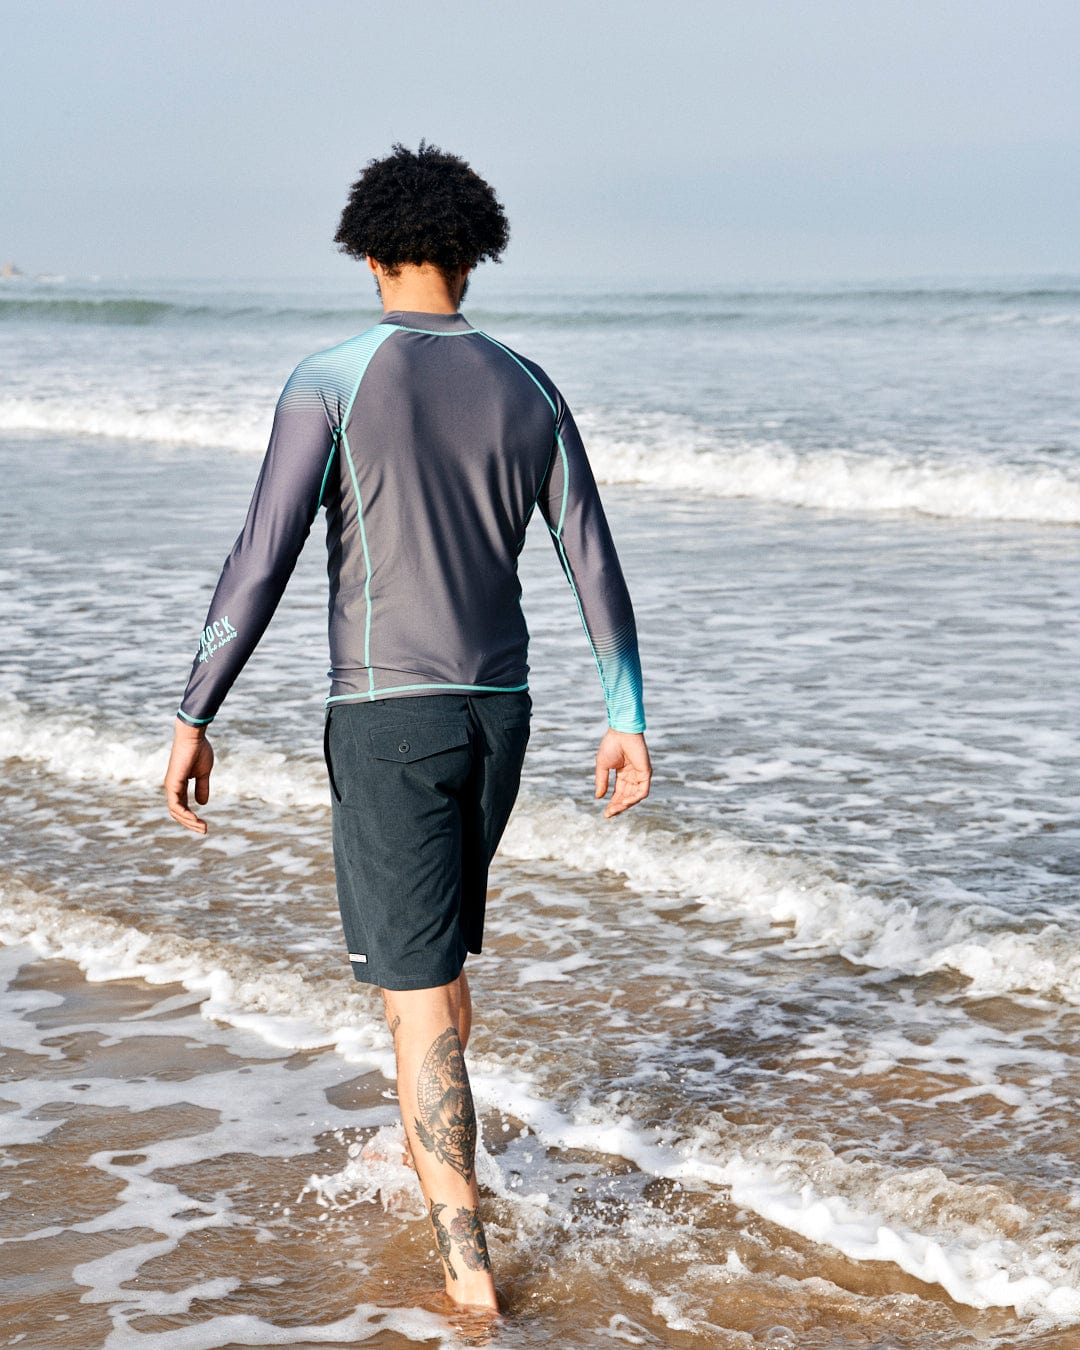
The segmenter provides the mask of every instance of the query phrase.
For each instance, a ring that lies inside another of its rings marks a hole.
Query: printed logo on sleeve
[[[237,631],[231,624],[226,614],[219,620],[215,620],[205,628],[200,636],[199,662],[205,662],[215,655],[218,650],[237,636]]]

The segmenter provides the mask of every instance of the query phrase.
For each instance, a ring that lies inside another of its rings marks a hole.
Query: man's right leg
[[[444,1268],[446,1292],[457,1303],[497,1309],[495,1290],[479,1207],[475,1174],[476,1118],[463,1053],[471,1022],[471,1003],[464,971],[453,983],[430,989],[403,991],[383,990],[387,1019],[394,1037],[399,1103],[407,1136]]]

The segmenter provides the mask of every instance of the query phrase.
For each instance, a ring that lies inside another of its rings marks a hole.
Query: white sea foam
[[[841,512],[913,512],[937,517],[1080,524],[1080,481],[1067,471],[1035,463],[1011,464],[982,460],[973,452],[902,454],[898,452],[798,449],[779,441],[760,440],[719,447],[707,429],[677,415],[640,415],[623,431],[606,416],[585,413],[580,417],[596,476],[601,483],[653,487],[672,493],[755,500]],[[262,454],[269,430],[268,410],[160,405],[140,407],[114,398],[72,401],[0,397],[0,432],[29,431],[67,437],[102,437],[168,446],[195,446]]]
[[[0,919],[0,942],[25,942],[43,955],[75,961],[92,981],[137,977],[151,984],[178,983],[203,997],[201,1016],[251,1031],[273,1046],[288,1049],[333,1048],[348,1061],[392,1074],[393,1055],[377,1019],[371,1018],[370,1005],[349,982],[307,979],[284,963],[262,964],[223,944],[145,931],[83,910],[57,904],[28,889],[10,885],[0,888],[5,910]]]
[[[656,487],[671,492],[725,498],[742,498],[843,512],[912,512],[939,517],[984,520],[1012,520],[1064,524],[1080,524],[1080,480],[1061,470],[1036,464],[1003,464],[977,458],[974,452],[932,453],[916,456],[897,452],[796,449],[779,441],[762,441],[718,448],[705,428],[696,428],[688,418],[638,416],[635,427],[620,434],[596,416],[582,416],[590,457],[599,481]]]
[[[689,830],[654,821],[625,819],[608,825],[571,801],[525,789],[499,849],[502,857],[522,862],[554,862],[584,875],[606,872],[623,878],[626,885],[662,906],[677,897],[698,903],[702,923],[733,917],[770,932],[791,955],[818,950],[836,952],[857,963],[917,975],[950,968],[970,978],[974,995],[1026,992],[1059,998],[1080,1007],[1080,955],[1072,931],[1051,921],[1023,934],[1012,931],[1009,917],[989,905],[942,900],[924,909],[901,896],[882,897],[871,886],[855,885],[800,858],[771,852],[716,828]],[[158,791],[167,758],[159,744],[65,717],[35,718],[23,704],[9,698],[0,705],[0,759],[29,761],[72,781],[104,781]],[[325,772],[320,761],[287,761],[283,754],[264,748],[223,753],[213,775],[215,797],[255,798],[277,806],[328,807]],[[560,968],[536,965],[521,972],[524,981],[560,979]]]
[[[59,437],[96,437],[169,446],[194,446],[252,452],[265,450],[272,407],[261,412],[209,407],[195,410],[191,405],[136,405],[110,396],[87,399],[36,399],[10,396],[0,398],[0,431],[46,433]]]
[[[1080,1006],[1080,947],[1077,936],[1055,923],[1048,923],[1034,931],[973,934],[942,946],[929,957],[926,967],[957,970],[971,981],[971,994],[977,997],[1005,994],[1018,989],[1059,993],[1070,1004]]]
[[[977,1308],[1012,1307],[1022,1316],[1040,1316],[1062,1325],[1080,1323],[1080,1263],[1076,1250],[1062,1258],[1050,1243],[1022,1243],[1003,1236],[976,1237],[965,1223],[952,1232],[932,1235],[871,1208],[875,1195],[869,1195],[870,1205],[824,1192],[796,1174],[789,1164],[771,1165],[736,1157],[720,1169],[734,1202],[810,1240],[832,1246],[853,1260],[888,1262],[925,1283],[940,1285],[956,1302]],[[904,1176],[908,1210],[924,1217],[926,1200],[939,1198],[943,1188],[958,1192],[963,1190],[932,1169]]]
[[[289,1346],[328,1343],[335,1345],[356,1344],[395,1333],[406,1340],[446,1347],[461,1345],[461,1340],[443,1319],[419,1309],[397,1309],[362,1304],[345,1318],[321,1325],[278,1326],[248,1313],[218,1316],[179,1329],[153,1332],[153,1350],[215,1350],[219,1347],[284,1345]],[[146,1350],[150,1337],[126,1325],[109,1333],[102,1350]]]
[[[1028,991],[1059,997],[1080,1007],[1080,958],[1075,939],[1054,922],[1022,935],[1001,929],[1009,918],[989,905],[938,903],[929,911],[901,897],[883,897],[868,886],[855,886],[797,857],[775,854],[716,829],[687,830],[629,820],[599,829],[593,814],[568,801],[525,794],[501,844],[502,855],[524,861],[554,860],[587,875],[603,870],[622,876],[631,888],[646,895],[679,895],[702,905],[701,918],[740,917],[750,922],[789,929],[783,945],[792,955],[813,950],[836,952],[857,963],[917,975],[948,967],[971,978],[975,994]]]
[[[942,1286],[957,1302],[976,1307],[1012,1307],[1023,1316],[1041,1316],[1060,1323],[1080,1323],[1080,1243],[1060,1254],[1056,1232],[1045,1240],[1021,1235],[1030,1216],[999,1190],[949,1181],[937,1168],[900,1172],[882,1166],[842,1162],[825,1146],[785,1138],[780,1130],[746,1143],[737,1130],[729,1139],[704,1131],[696,1138],[671,1146],[624,1118],[615,1121],[592,1114],[569,1120],[549,1105],[530,1102],[510,1080],[498,1089],[504,1108],[526,1121],[543,1145],[607,1152],[634,1161],[647,1174],[688,1184],[702,1183],[729,1191],[732,1201],[781,1226],[836,1249],[855,1260],[884,1260],[924,1281]]]
[[[35,716],[21,702],[0,698],[0,760],[18,760],[40,766],[52,774],[76,782],[103,782],[157,789],[162,781],[168,760],[168,749],[159,741],[128,735],[119,735],[99,724],[90,725],[73,717],[51,715],[46,719]],[[327,807],[329,802],[325,771],[320,763],[291,761],[282,753],[264,748],[223,754],[215,765],[212,780],[213,791],[230,797],[257,798],[275,806]]]

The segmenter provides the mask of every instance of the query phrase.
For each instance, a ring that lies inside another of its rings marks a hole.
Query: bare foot
[[[504,1324],[505,1300],[498,1294],[498,1308],[459,1302],[444,1290],[434,1291],[420,1300],[422,1306],[446,1316],[453,1324],[459,1335],[463,1337],[463,1344],[469,1346],[482,1346],[487,1344]]]

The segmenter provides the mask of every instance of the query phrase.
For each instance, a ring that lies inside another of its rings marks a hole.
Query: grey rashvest
[[[539,507],[575,597],[598,666],[612,728],[644,731],[641,672],[632,607],[589,464],[570,411],[544,371],[454,314],[396,311],[370,330],[300,362],[279,398],[269,445],[242,532],[224,563],[178,715],[193,726],[211,722],[272,617],[320,506],[327,518],[331,703],[450,692],[512,691],[527,688],[527,635],[516,564],[531,515]]]

